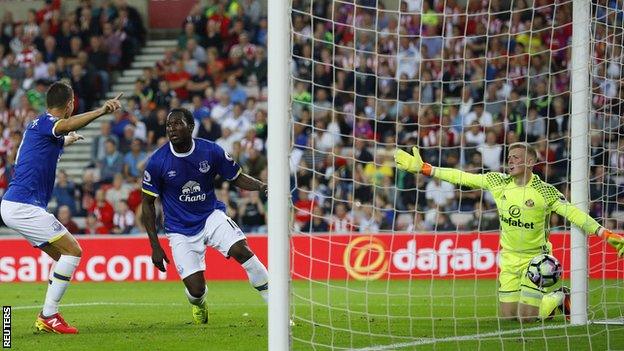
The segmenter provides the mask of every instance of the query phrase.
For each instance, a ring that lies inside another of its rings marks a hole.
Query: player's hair
[[[539,161],[538,154],[535,148],[529,144],[525,142],[515,142],[510,145],[508,149],[510,151],[514,149],[520,148],[525,150],[526,154],[534,159],[535,162]]]
[[[73,90],[70,85],[63,81],[59,81],[52,84],[49,88],[46,94],[46,104],[48,108],[64,108],[71,99],[73,92]]]
[[[194,125],[194,119],[192,114],[188,109],[184,108],[175,108],[170,111],[168,118],[173,115],[176,114],[182,114],[182,116],[185,120],[187,124],[187,125],[191,126]]]

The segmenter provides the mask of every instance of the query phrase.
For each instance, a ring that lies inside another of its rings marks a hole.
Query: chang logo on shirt
[[[194,181],[187,181],[182,188],[182,193],[179,197],[179,200],[183,202],[188,202],[205,201],[206,197],[205,193],[198,194],[202,191],[199,183]]]

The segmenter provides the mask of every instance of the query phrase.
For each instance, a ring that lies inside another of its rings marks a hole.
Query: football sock
[[[58,313],[58,305],[68,286],[73,273],[80,262],[80,257],[65,255],[61,255],[52,272],[50,282],[48,287],[42,313],[44,317],[48,317]]]
[[[196,297],[190,294],[190,292],[185,287],[185,293],[190,303],[193,305],[201,306],[204,303],[206,295],[207,295],[207,288],[206,286],[203,293],[200,297]]]
[[[548,318],[554,310],[556,308],[561,305],[565,296],[562,291],[554,291],[543,296],[539,309],[539,317],[543,319]]]
[[[48,279],[48,283],[49,285],[52,284],[53,279],[54,275],[54,270],[56,267],[56,261],[54,261],[54,262],[50,267],[50,269]]]
[[[255,255],[241,265],[247,273],[249,280],[251,284],[260,294],[265,302],[268,303],[268,272],[266,268]]]

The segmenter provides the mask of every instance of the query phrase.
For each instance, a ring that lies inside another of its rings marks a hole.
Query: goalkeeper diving
[[[554,212],[564,217],[587,233],[600,236],[616,249],[619,256],[624,255],[624,238],[603,227],[587,214],[570,204],[555,187],[541,180],[532,170],[538,158],[536,150],[527,143],[515,143],[509,146],[508,159],[508,174],[493,172],[482,174],[473,174],[451,168],[434,167],[422,160],[417,147],[413,147],[413,155],[398,148],[395,153],[396,168],[413,173],[419,173],[458,185],[487,190],[492,194],[497,206],[501,229],[500,244],[501,248],[500,257],[499,289],[500,317],[527,322],[548,318],[559,307],[569,319],[569,290],[558,285],[546,288],[535,285],[527,276],[527,267],[532,258],[541,254],[551,254],[552,246],[548,237],[549,233],[548,228],[550,213]]]

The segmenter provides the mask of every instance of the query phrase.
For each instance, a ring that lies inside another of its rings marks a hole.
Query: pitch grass
[[[521,331],[518,323],[500,322],[494,317],[496,312],[495,281],[397,281],[357,282],[333,281],[320,283],[295,282],[293,286],[293,309],[296,325],[293,329],[293,350],[319,350],[368,348],[374,350],[611,350],[624,349],[624,326],[591,325],[580,327],[561,327],[564,323],[561,317],[545,324],[524,325],[531,331]],[[12,331],[12,349],[18,350],[267,350],[267,309],[258,294],[245,282],[209,282],[210,321],[208,325],[197,326],[190,323],[191,313],[180,282],[150,282],[142,283],[124,282],[120,283],[73,283],[64,299],[63,313],[67,320],[81,329],[78,335],[55,335],[34,333],[33,323],[44,297],[46,285],[41,283],[0,284],[0,304],[13,306]],[[624,286],[622,281],[592,281],[590,301],[592,318],[616,318],[624,315]]]

